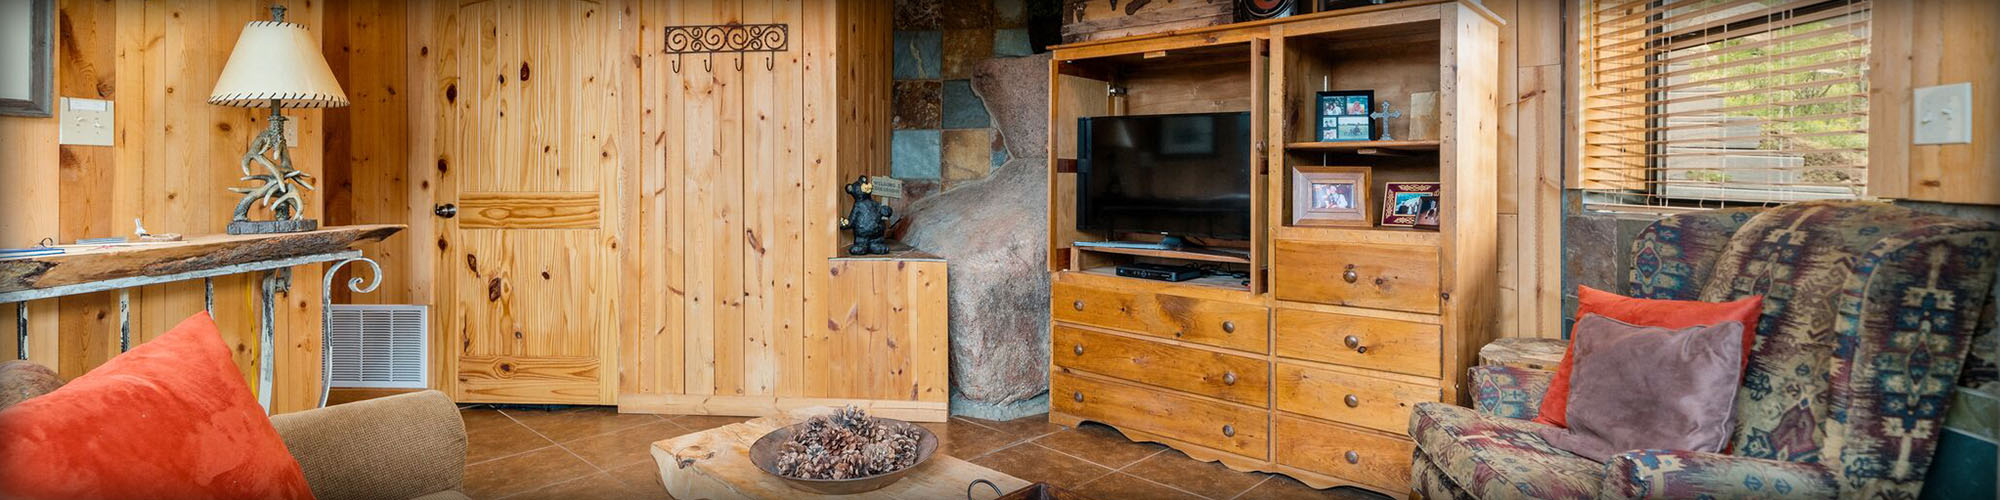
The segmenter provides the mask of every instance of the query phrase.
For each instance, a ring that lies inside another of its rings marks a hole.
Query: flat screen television
[[[1252,179],[1251,127],[1249,112],[1089,117],[1078,120],[1077,228],[1082,231],[1148,233],[1223,239],[1249,239]]]

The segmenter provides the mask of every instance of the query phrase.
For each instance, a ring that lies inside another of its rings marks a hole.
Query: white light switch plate
[[[284,139],[289,147],[297,148],[300,143],[299,135],[298,122],[296,118],[285,120],[283,127],[284,127]]]
[[[63,97],[59,111],[59,145],[112,146],[115,134],[114,107],[112,101],[105,100],[73,98]]]
[[[1914,92],[1913,105],[1914,114],[1912,139],[1914,144],[1965,144],[1971,141],[1971,118],[1972,98],[1970,82],[1917,88]]]

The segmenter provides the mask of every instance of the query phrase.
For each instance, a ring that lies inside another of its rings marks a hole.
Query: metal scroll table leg
[[[27,303],[25,301],[17,303],[17,359],[25,361],[28,360],[29,338],[28,325],[28,312]]]
[[[130,299],[129,288],[120,288],[118,294],[119,349],[121,353],[128,351],[130,347],[130,324],[129,309]]]
[[[371,293],[381,284],[382,274],[379,264],[371,259],[363,257],[357,257],[336,262],[328,266],[323,276],[322,291],[322,325],[320,394],[317,407],[324,407],[330,391],[331,373],[330,363],[332,346],[329,341],[331,325],[330,315],[333,281],[338,271],[349,263],[360,262],[365,263],[372,271],[373,279],[363,288],[364,278],[357,276],[350,278],[346,283],[349,290],[358,293]]]
[[[258,372],[258,402],[268,412],[272,407],[275,353],[276,348],[274,320],[275,294],[289,292],[290,280],[290,268],[282,268],[266,272],[262,281],[260,303],[260,331],[259,342],[260,352]]]

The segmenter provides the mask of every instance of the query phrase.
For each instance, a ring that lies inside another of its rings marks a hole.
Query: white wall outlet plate
[[[299,132],[299,124],[297,118],[290,118],[284,122],[283,129],[284,139],[288,147],[295,148],[300,145]]]
[[[59,144],[66,145],[101,146],[113,146],[115,133],[114,108],[112,101],[63,97],[57,114],[59,123]]]
[[[1971,127],[1972,91],[1971,84],[1967,82],[1947,85],[1921,87],[1914,90],[1913,107],[1914,114],[1912,139],[1914,144],[1965,144],[1971,141]]]

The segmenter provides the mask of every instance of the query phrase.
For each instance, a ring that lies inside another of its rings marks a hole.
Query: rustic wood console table
[[[201,278],[205,284],[204,308],[213,312],[213,277],[262,272],[260,312],[260,361],[258,369],[258,401],[268,410],[271,406],[275,337],[273,319],[274,295],[290,289],[290,267],[330,262],[322,280],[322,336],[327,326],[326,312],[337,270],[356,261],[366,264],[374,275],[372,281],[356,276],[346,283],[352,292],[371,293],[381,282],[381,267],[354,247],[359,243],[379,241],[407,227],[401,225],[335,226],[308,232],[246,235],[207,235],[190,237],[182,241],[71,247],[63,254],[0,261],[0,304],[16,302],[18,359],[27,359],[29,336],[28,301],[118,289],[119,351],[130,347],[129,288]],[[322,347],[322,379],[324,383],[326,352]],[[319,404],[324,406],[324,389]]]

